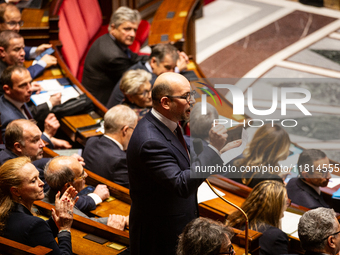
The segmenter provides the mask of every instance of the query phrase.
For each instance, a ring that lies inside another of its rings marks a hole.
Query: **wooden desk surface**
[[[85,254],[83,255],[90,254],[88,255],[97,254],[118,254],[127,248],[125,248],[121,250],[117,250],[106,246],[110,244],[113,243],[109,241],[103,244],[98,243],[84,238],[88,233],[72,228],[71,232],[72,242],[72,247],[73,253],[81,255]]]
[[[150,30],[150,34],[148,40],[149,45],[153,45],[161,43],[175,42],[185,37],[187,29],[187,17],[191,16],[194,6],[197,4],[198,0],[188,0],[184,1],[163,1],[156,13],[153,19]],[[162,35],[163,37],[167,34],[167,38],[162,40]]]

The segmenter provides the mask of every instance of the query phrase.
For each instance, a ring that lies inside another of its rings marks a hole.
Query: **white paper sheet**
[[[62,87],[59,82],[55,79],[48,79],[50,80],[46,80],[38,81],[38,82],[42,87],[42,91],[59,91],[63,89],[63,85]]]
[[[299,220],[301,217],[301,215],[285,211],[284,213],[284,217],[281,219],[282,225],[282,231],[290,235],[291,234],[295,234],[293,233],[297,232]]]
[[[31,96],[31,100],[36,104],[34,105],[39,105],[47,102],[51,96],[57,93],[62,93],[61,98],[61,102],[62,104],[66,102],[68,100],[72,98],[75,98],[79,96],[79,93],[75,90],[73,86],[59,86],[62,88],[58,90],[44,91],[40,92],[42,93],[36,94]]]
[[[202,202],[217,198],[218,197],[210,188],[207,183],[203,182],[198,189],[197,198],[198,196],[198,203],[202,203]],[[222,192],[218,190],[216,190],[219,195],[223,196],[226,195]]]

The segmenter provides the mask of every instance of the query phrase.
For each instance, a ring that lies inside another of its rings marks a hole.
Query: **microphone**
[[[249,224],[248,218],[244,211],[238,206],[225,199],[225,198],[220,195],[210,183],[208,179],[205,180],[205,181],[213,192],[220,198],[225,202],[232,206],[241,212],[245,218],[245,255],[248,255],[248,242],[249,236],[248,232]],[[201,166],[201,162],[199,158],[198,157],[201,152],[202,154],[203,148],[203,144],[201,139],[197,138],[196,137],[193,141],[193,145],[196,156],[197,157],[195,161],[198,161]]]

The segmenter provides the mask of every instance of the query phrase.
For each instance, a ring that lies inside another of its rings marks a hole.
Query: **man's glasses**
[[[142,95],[144,97],[148,97],[151,91],[152,90],[145,90],[141,93],[137,93],[137,95]]]
[[[7,24],[9,28],[13,28],[17,26],[18,24],[21,28],[23,26],[24,22],[25,21],[20,21],[18,22],[14,21],[11,21],[7,22],[3,22]]]
[[[85,180],[86,176],[87,178],[87,174],[84,170],[84,173],[79,177],[74,178],[74,181],[81,180]]]
[[[189,92],[182,96],[177,96],[165,95],[165,97],[167,97],[171,99],[172,98],[174,98],[185,99],[189,105],[192,98],[193,100],[195,93],[196,95],[196,91],[192,91],[190,92]]]
[[[217,253],[220,255],[234,255],[235,253],[235,252],[234,248],[232,244],[231,243],[228,247],[226,252]]]
[[[340,231],[337,232],[333,234],[329,235],[321,240],[321,242],[325,240],[330,236],[334,236],[340,233]]]

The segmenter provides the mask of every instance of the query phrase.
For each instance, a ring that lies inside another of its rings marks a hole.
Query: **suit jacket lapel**
[[[168,141],[170,141],[173,146],[184,156],[189,164],[190,164],[190,161],[189,156],[185,149],[181,143],[172,131],[165,125],[152,114],[151,111],[150,112],[146,114],[145,118],[146,118],[156,126],[165,137]]]

